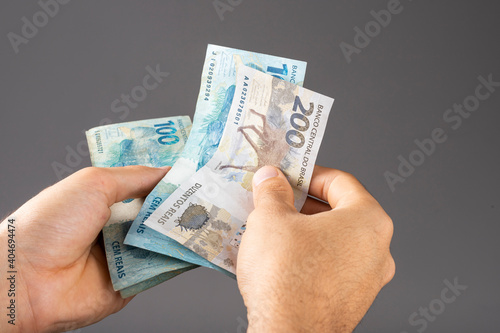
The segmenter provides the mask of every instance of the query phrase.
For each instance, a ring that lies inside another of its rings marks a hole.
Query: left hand
[[[12,215],[15,219],[16,269],[16,326],[10,325],[5,318],[0,321],[0,332],[42,332],[65,331],[92,324],[122,309],[132,298],[122,299],[119,294],[113,290],[103,249],[95,240],[110,216],[110,205],[129,198],[136,198],[146,196],[166,173],[168,169],[131,166],[116,168],[85,168],[43,191],[25,204]],[[5,220],[0,226],[0,241],[1,247],[0,258],[3,268],[7,268],[7,224]],[[7,279],[2,278],[0,282],[0,292],[3,298],[9,288]]]

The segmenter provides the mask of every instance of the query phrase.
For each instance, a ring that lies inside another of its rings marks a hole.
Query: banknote
[[[126,244],[135,246],[181,259],[187,261],[219,270],[227,274],[227,272],[162,234],[144,225],[144,221],[155,211],[159,202],[163,202],[176,190],[180,183],[186,180],[211,159],[219,144],[233,100],[236,81],[236,68],[238,64],[248,66],[260,71],[271,74],[277,79],[289,81],[302,86],[306,69],[306,62],[212,45],[208,45],[205,61],[202,73],[200,90],[196,106],[192,130],[184,151],[171,170],[146,199],[145,203],[130,229],[125,241]]]
[[[192,265],[183,269],[179,269],[172,271],[168,271],[138,283],[126,288],[122,289],[119,291],[122,298],[127,298],[131,296],[135,295],[150,288],[155,286],[180,274],[198,267],[199,266]]]
[[[108,125],[94,128],[86,132],[92,164],[98,167],[112,167],[132,165],[140,165],[156,167],[173,165],[178,158],[186,143],[191,127],[191,122],[189,116],[179,116]],[[107,260],[113,286],[115,290],[121,290],[122,296],[126,297],[149,288],[170,278],[188,269],[196,268],[193,264],[134,247],[125,245],[123,242],[132,222],[137,215],[143,203],[144,199],[129,199],[111,206],[111,217],[103,229],[103,235]]]
[[[217,150],[211,159],[191,177],[180,185],[151,215],[145,224],[182,244],[210,262],[230,272],[235,273],[237,254],[247,217],[253,209],[252,191],[252,179],[255,172],[264,165],[274,165],[282,170],[293,188],[295,207],[300,210],[306,199],[315,162],[325,130],[328,116],[333,103],[333,99],[245,66],[238,70],[234,101],[229,112],[224,132]]]

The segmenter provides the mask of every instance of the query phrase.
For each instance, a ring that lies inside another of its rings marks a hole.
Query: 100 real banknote
[[[191,129],[191,122],[188,116],[178,116],[102,126],[94,128],[86,132],[92,164],[97,167],[113,167],[133,165],[140,165],[153,167],[170,166],[178,159],[184,147]],[[134,247],[125,245],[123,242],[132,222],[137,215],[144,200],[140,199],[129,199],[111,206],[111,217],[103,229],[103,235],[107,260],[112,283],[115,290],[120,290],[122,297],[128,297],[169,279],[187,270],[197,267],[193,264]]]
[[[213,157],[191,177],[180,185],[151,215],[145,222],[145,224],[182,244],[204,259],[231,273],[235,273],[238,249],[248,215],[253,210],[252,189],[252,179],[255,172],[264,165],[274,165],[282,170],[293,188],[296,208],[300,211],[307,197],[310,180],[318,152],[325,130],[328,116],[333,103],[333,99],[314,92],[243,65],[238,71],[233,103],[229,112],[224,132]],[[191,258],[183,258],[189,262]]]
[[[181,156],[170,171],[148,196],[141,210],[132,225],[125,240],[125,244],[131,245],[215,269],[232,276],[227,270],[223,269],[166,236],[143,224],[155,211],[160,203],[164,202],[178,187],[211,159],[219,146],[235,93],[236,83],[236,64],[249,66],[263,72],[271,74],[279,81],[283,80],[302,85],[305,75],[306,63],[301,61],[245,51],[214,45],[208,45],[205,61],[202,72],[201,85],[195,112],[192,130],[185,148]]]

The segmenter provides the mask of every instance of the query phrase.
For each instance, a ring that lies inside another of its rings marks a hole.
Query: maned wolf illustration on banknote
[[[287,147],[287,142],[282,140],[286,133],[286,129],[271,129],[264,114],[259,113],[250,108],[249,112],[261,118],[263,123],[261,131],[254,125],[242,126],[238,128],[238,132],[242,134],[253,149],[257,155],[257,166],[245,166],[225,165],[220,167],[220,169],[229,168],[233,168],[255,172],[262,167],[266,165],[270,165],[279,166],[281,162],[288,152]],[[257,136],[261,144],[256,143],[245,130],[252,130]]]

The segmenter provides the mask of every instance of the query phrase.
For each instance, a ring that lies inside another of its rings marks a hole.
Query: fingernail
[[[264,166],[256,172],[253,178],[253,186],[257,186],[264,181],[270,178],[276,177],[279,175],[275,167],[269,166]]]
[[[172,169],[171,168],[171,166],[162,166],[164,167],[159,167],[159,169],[168,170]]]

